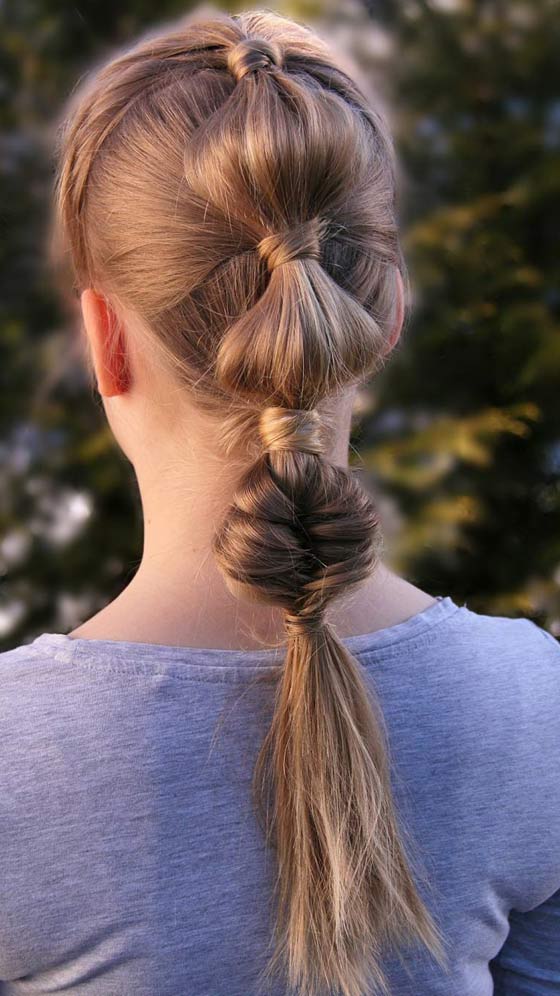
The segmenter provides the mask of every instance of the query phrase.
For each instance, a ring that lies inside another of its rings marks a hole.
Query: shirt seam
[[[105,663],[76,658],[76,647],[69,646],[67,650],[61,650],[48,653],[45,649],[33,648],[36,655],[48,660],[54,660],[72,665],[76,669],[82,667],[95,674],[107,673],[148,678],[152,676],[165,677],[182,682],[211,683],[239,683],[253,679],[257,682],[272,683],[278,678],[283,666],[283,661],[273,664],[235,664],[227,665],[186,663],[183,665],[170,663],[166,665],[149,664],[145,666],[125,661],[121,667],[112,663]],[[444,617],[434,620],[420,633],[413,634],[381,647],[354,651],[349,648],[350,655],[355,658],[365,672],[369,672],[383,660],[390,660],[399,655],[403,649],[409,650],[414,647],[422,646],[432,638],[435,629],[457,619],[457,615],[466,611],[464,606],[454,605]],[[213,673],[203,674],[180,674],[171,669],[176,667],[211,669]]]

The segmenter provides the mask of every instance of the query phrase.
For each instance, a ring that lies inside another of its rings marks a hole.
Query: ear
[[[107,397],[124,393],[130,388],[130,378],[126,352],[126,344],[121,323],[104,297],[89,287],[82,292],[80,300],[82,315],[99,392],[102,396]]]
[[[384,352],[387,354],[391,352],[398,342],[402,329],[404,318],[404,287],[402,277],[398,268],[396,268],[396,292],[397,296],[395,314],[395,318],[392,330]]]

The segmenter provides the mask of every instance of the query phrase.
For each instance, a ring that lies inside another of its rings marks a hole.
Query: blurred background
[[[560,251],[560,9],[556,0],[319,0],[256,4],[302,20],[355,60],[389,115],[400,163],[400,220],[413,291],[412,316],[390,366],[361,397],[354,437],[354,463],[362,464],[382,502],[390,561],[419,586],[489,614],[526,615],[560,637]],[[140,508],[132,470],[113,443],[77,348],[80,333],[62,312],[46,262],[46,242],[53,173],[54,125],[66,98],[88,66],[144,30],[197,7],[201,12],[246,10],[250,3],[200,7],[175,0],[15,0],[0,7],[0,649],[11,647],[44,631],[66,632],[116,596],[138,569],[142,539]]]

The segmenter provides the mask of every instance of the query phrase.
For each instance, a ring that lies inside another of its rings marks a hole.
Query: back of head
[[[359,669],[328,621],[328,603],[365,579],[375,567],[378,530],[375,507],[349,471],[326,460],[322,404],[369,375],[380,364],[394,318],[397,269],[404,273],[395,218],[394,163],[390,139],[382,119],[312,31],[272,13],[259,12],[186,21],[149,38],[108,63],[86,82],[71,104],[62,137],[57,200],[60,231],[73,265],[77,288],[98,287],[117,310],[121,306],[138,317],[197,405],[221,421],[224,450],[246,450],[248,466],[213,544],[218,563],[232,589],[285,610],[287,647],[272,724],[255,767],[254,795],[278,858],[278,915],[275,953],[268,969],[285,967],[290,984],[309,995],[331,990],[350,996],[385,987],[380,955],[385,948],[416,940],[442,958],[437,931],[416,890],[393,807],[383,727]]]

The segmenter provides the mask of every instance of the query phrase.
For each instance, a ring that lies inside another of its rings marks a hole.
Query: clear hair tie
[[[314,610],[313,612],[301,613],[287,612],[285,616],[285,627],[289,637],[300,636],[307,636],[311,634],[323,631],[327,625],[324,613],[324,610]]]
[[[227,66],[237,82],[241,80],[248,74],[258,69],[266,69],[272,65],[282,68],[282,52],[276,44],[265,39],[257,38],[240,39],[229,51],[227,58]]]
[[[272,452],[280,450],[302,452],[317,455],[321,455],[323,451],[323,444],[321,436],[322,423],[317,410],[289,409],[278,406],[269,406],[262,411],[259,424],[260,433],[265,451]]]
[[[286,263],[307,257],[320,260],[321,254],[321,243],[327,224],[325,219],[316,216],[308,220],[300,223],[283,232],[270,234],[261,239],[257,246],[257,251],[261,258],[265,261],[270,272]]]

